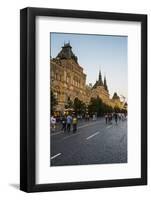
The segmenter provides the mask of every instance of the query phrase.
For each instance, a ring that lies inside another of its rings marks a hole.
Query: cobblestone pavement
[[[105,124],[105,119],[99,119],[96,121],[85,122],[78,125],[78,129],[76,133],[64,133],[60,131],[50,135],[51,145],[50,152],[51,150],[50,165],[53,166],[77,165],[96,164],[102,164],[123,163],[127,163],[127,121],[119,121],[117,126],[113,120],[113,124]]]

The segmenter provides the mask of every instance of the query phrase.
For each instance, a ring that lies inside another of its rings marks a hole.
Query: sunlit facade
[[[105,103],[113,107],[117,106],[121,109],[123,105],[118,96],[114,97],[111,100],[109,93],[106,77],[105,76],[103,81],[102,78],[101,72],[100,70],[98,79],[94,85],[90,86],[86,85],[86,75],[83,71],[83,67],[79,65],[77,56],[72,52],[72,48],[70,44],[71,43],[66,43],[58,54],[56,58],[52,58],[50,61],[51,77],[50,87],[57,100],[56,111],[64,112],[68,99],[72,100],[73,101],[76,97],[88,105],[90,101],[91,98],[95,98],[99,96],[102,100]]]

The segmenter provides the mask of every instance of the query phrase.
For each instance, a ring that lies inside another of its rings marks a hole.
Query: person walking
[[[73,132],[74,134],[77,130],[77,118],[78,117],[74,116],[72,122],[73,128]]]
[[[117,126],[118,115],[119,114],[115,113],[114,116],[116,124]]]
[[[110,112],[108,115],[108,120],[109,124],[112,124],[112,114]]]
[[[105,121],[107,125],[108,122],[108,114],[106,112],[105,117]]]
[[[72,120],[72,116],[68,115],[67,118],[67,128],[68,134],[70,132]]]
[[[53,115],[51,118],[51,124],[52,132],[55,132],[56,126],[56,119]]]
[[[96,115],[94,113],[93,115],[93,121],[97,120],[96,119]]]
[[[66,132],[66,128],[67,122],[66,116],[63,116],[62,119],[62,129],[60,129],[64,131],[62,132]]]

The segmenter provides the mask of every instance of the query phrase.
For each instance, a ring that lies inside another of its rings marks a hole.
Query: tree
[[[57,104],[57,100],[52,90],[51,91],[51,103],[50,101],[51,109],[51,114],[54,112],[55,108],[55,107],[58,103]]]
[[[88,106],[88,109],[89,113],[94,114],[92,113],[97,113],[98,116],[101,116],[102,115],[104,110],[104,106],[102,100],[98,97],[96,98],[91,98],[90,102]]]
[[[101,116],[105,113],[109,113],[113,112],[113,108],[110,106],[104,103],[101,98],[97,97],[98,98],[91,98],[90,102],[88,106],[88,111],[90,114],[97,113],[98,116]]]
[[[73,108],[75,112],[75,113],[80,114],[84,114],[86,111],[86,104],[80,100],[76,97],[74,100],[73,107]]]

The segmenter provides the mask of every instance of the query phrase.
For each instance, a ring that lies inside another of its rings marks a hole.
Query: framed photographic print
[[[27,192],[32,192],[62,190],[128,186],[147,184],[147,16],[142,14],[132,14],[86,11],[39,8],[26,8],[21,10],[20,15],[20,189]]]

